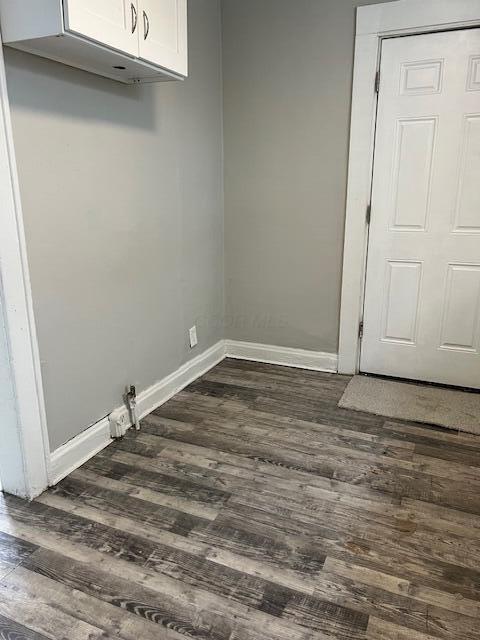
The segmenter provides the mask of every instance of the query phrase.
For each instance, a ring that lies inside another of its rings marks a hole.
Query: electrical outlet
[[[198,344],[197,332],[196,325],[189,330],[190,343],[190,347],[193,348]]]

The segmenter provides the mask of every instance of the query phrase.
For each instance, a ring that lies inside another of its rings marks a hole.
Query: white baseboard
[[[224,359],[225,355],[225,341],[220,341],[208,350],[183,365],[173,373],[139,394],[137,398],[137,410],[139,418],[143,418]],[[107,416],[56,450],[51,454],[50,463],[49,483],[52,487],[112,442],[109,420]],[[123,407],[116,410],[128,414],[127,409]],[[131,424],[129,417],[126,421],[128,429]]]
[[[173,373],[162,380],[145,391],[139,394],[137,398],[137,411],[140,419],[144,417],[163,404],[190,384],[222,361],[225,357],[225,343],[222,339],[212,347],[195,358],[183,365]]]
[[[227,357],[332,373],[337,372],[338,356],[334,354],[228,340],[222,340],[166,377],[137,396],[137,412],[140,419],[146,416]],[[107,416],[53,452],[50,458],[49,486],[56,484],[112,442],[110,422]],[[126,407],[120,407],[114,412],[125,416],[126,430],[132,425]]]
[[[319,352],[260,344],[254,343],[226,340],[226,356],[231,358],[254,361],[278,365],[324,372],[336,373],[338,365],[338,358],[337,354]]]
[[[107,416],[51,453],[50,459],[49,478],[49,486],[53,486],[107,446],[112,440],[110,434],[110,424]]]

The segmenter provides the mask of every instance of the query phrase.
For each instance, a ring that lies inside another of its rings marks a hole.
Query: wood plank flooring
[[[212,640],[474,640],[480,639],[480,438],[337,408],[349,378],[228,359],[144,420],[141,433],[130,432],[30,505],[7,495],[0,502],[0,640],[111,640],[180,640],[185,637]]]

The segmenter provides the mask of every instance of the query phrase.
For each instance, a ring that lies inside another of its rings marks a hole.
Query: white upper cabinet
[[[16,48],[78,68],[126,83],[151,82],[186,78],[188,71],[187,11],[187,0],[0,0],[0,17],[3,43]]]
[[[169,69],[183,76],[188,74],[187,31],[187,0],[139,0],[139,18],[140,22],[139,33],[139,57],[149,62]]]
[[[133,2],[129,0],[68,0],[64,5],[64,21],[65,29],[133,56],[138,56],[138,38],[137,34],[138,18],[137,0]]]

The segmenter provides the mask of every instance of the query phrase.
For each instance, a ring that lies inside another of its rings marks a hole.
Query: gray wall
[[[347,172],[348,145],[354,42],[355,6],[372,3],[351,0],[223,0],[223,57],[224,81],[227,334],[228,338],[330,352],[337,352]]]
[[[186,82],[129,87],[18,52],[6,51],[8,85],[10,94],[47,409],[51,448],[56,448],[121,404],[125,385],[134,382],[141,391],[222,338],[223,288],[222,82],[220,14],[219,0],[192,0],[189,7],[191,76]],[[194,323],[198,323],[199,347],[192,352],[189,348],[187,331]]]

